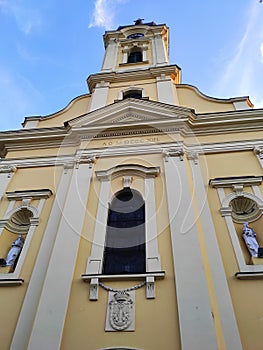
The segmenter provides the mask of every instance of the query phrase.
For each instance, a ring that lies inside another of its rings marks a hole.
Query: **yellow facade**
[[[263,160],[263,115],[261,110],[252,109],[252,104],[247,97],[230,98],[226,100],[205,96],[195,87],[180,83],[180,67],[169,64],[168,49],[168,27],[138,20],[135,24],[122,27],[104,34],[105,54],[101,71],[88,77],[89,93],[74,99],[62,110],[46,117],[26,117],[21,130],[0,133],[0,263],[0,346],[2,350],[47,349],[80,349],[84,347],[90,350],[115,349],[159,350],[164,348],[181,350],[198,349],[256,350],[262,347],[262,328],[263,260],[258,249],[256,256],[245,242],[243,226],[246,221],[256,235],[249,241],[263,248],[262,214],[263,206],[262,176]],[[134,209],[120,214],[114,206],[117,199],[132,205],[134,197],[143,204],[139,223],[127,223]],[[131,244],[132,238],[143,227],[143,244]],[[120,241],[110,246],[110,230],[112,226]],[[111,223],[111,212],[117,214],[117,223]],[[21,247],[16,240],[20,237],[23,242]],[[144,253],[139,255],[139,245]]]

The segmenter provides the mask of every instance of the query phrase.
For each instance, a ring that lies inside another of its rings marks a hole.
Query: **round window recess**
[[[33,213],[29,210],[25,208],[22,208],[22,209],[14,213],[11,217],[6,225],[6,228],[10,231],[14,233],[21,234],[27,234],[28,231],[30,226],[30,218],[33,217]]]
[[[251,199],[243,196],[241,197],[242,196],[234,198],[230,203],[229,206],[231,207],[232,211],[232,215],[233,221],[237,222],[238,223],[243,223],[247,221],[249,222],[257,220],[261,215],[262,213],[260,209],[258,207],[257,203]]]

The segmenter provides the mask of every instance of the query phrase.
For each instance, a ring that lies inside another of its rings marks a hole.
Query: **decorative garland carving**
[[[125,293],[126,292],[133,291],[142,287],[146,284],[145,280],[144,282],[142,282],[134,286],[122,289],[114,288],[112,288],[106,285],[101,282],[99,282],[99,285],[104,289],[107,291],[116,292],[121,293],[121,292]]]

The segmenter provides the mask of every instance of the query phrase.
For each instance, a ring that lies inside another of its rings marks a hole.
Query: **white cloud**
[[[114,19],[116,14],[117,6],[118,5],[123,4],[127,2],[127,0],[95,0],[95,6],[92,17],[92,20],[89,26],[90,27],[94,27],[96,26],[105,28],[106,30],[113,29],[114,25]]]
[[[42,23],[41,18],[38,12],[34,9],[29,8],[25,6],[25,4],[20,2],[19,0],[15,1],[4,0],[0,0],[0,10],[5,13],[5,14],[10,15],[14,18],[19,29],[25,34],[29,34],[31,33],[33,29],[38,28],[40,27]]]
[[[217,95],[222,95],[226,97],[234,96],[250,95],[253,103],[258,107],[262,98],[262,90],[261,88],[262,74],[260,70],[260,62],[263,62],[263,34],[262,25],[263,13],[259,9],[257,1],[253,3],[248,13],[247,22],[245,26],[244,32],[238,44],[233,49],[234,54],[225,66],[222,72],[221,79],[217,82],[216,91]]]

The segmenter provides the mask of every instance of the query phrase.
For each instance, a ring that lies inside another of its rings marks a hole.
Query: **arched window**
[[[142,62],[143,60],[142,50],[138,47],[135,47],[131,49],[128,57],[128,63],[133,63]]]
[[[103,270],[103,274],[118,274],[143,273],[146,271],[145,252],[145,203],[140,193],[129,188],[124,188],[124,189],[116,193],[111,203],[108,213],[108,217],[106,238],[106,242],[104,251]]]
[[[142,90],[129,90],[123,93],[123,99],[132,98],[141,99],[142,97]]]

